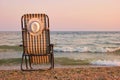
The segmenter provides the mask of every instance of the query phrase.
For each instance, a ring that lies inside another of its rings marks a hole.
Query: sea
[[[54,43],[54,52],[56,57],[67,57],[71,58],[71,57],[75,59],[92,59],[94,58],[98,60],[95,62],[91,62],[92,64],[96,64],[100,63],[102,64],[100,65],[105,65],[101,63],[108,63],[111,65],[120,65],[120,56],[116,55],[107,55],[110,53],[115,52],[120,50],[120,31],[51,31],[50,34],[50,40],[53,45]],[[22,33],[19,31],[0,31],[0,46],[5,46],[3,45],[12,46],[18,46],[22,44]],[[116,64],[113,64],[114,63]]]

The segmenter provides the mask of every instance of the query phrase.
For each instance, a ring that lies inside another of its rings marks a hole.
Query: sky
[[[28,13],[44,13],[48,15],[50,19],[50,29],[53,31],[120,31],[120,0],[0,0],[0,31],[20,31],[21,29],[21,22],[20,20],[22,15]]]

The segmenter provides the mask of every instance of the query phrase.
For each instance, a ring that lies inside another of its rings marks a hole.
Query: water
[[[78,52],[78,53],[82,52],[97,53],[112,52],[120,49],[120,32],[100,32],[90,31],[92,32],[86,31],[76,31],[78,32],[66,31],[67,32],[63,31],[53,31],[55,32],[51,32],[51,43],[53,43],[55,45],[54,50],[56,52]],[[0,46],[5,45],[13,46],[17,46],[21,44],[22,44],[22,39],[21,32],[13,32],[7,31],[9,32],[0,32]]]
[[[51,36],[51,40],[54,45],[55,43],[55,51],[58,52],[97,52],[95,53],[100,52],[114,52],[112,51],[116,50],[120,48],[120,32],[53,32]]]
[[[108,52],[114,52],[118,50],[120,50],[120,32],[115,31],[109,32],[104,32],[106,31],[101,32],[95,31],[75,31],[77,32],[71,31],[52,31],[50,37],[51,35],[51,43],[55,44],[54,45],[55,58],[56,57],[67,57],[75,59],[88,59],[92,60],[91,64],[102,65],[120,65],[120,56],[114,55],[109,55],[105,53]],[[7,31],[5,32],[0,32],[0,46],[6,45],[11,46],[17,46],[21,44],[22,44],[22,39],[21,32],[13,32]],[[106,64],[103,64],[104,63]]]
[[[22,39],[21,32],[17,32],[7,31],[1,31],[0,34],[0,46],[4,45],[13,46],[17,46],[21,44],[22,44]]]

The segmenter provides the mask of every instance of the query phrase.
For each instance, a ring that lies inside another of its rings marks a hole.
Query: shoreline
[[[112,68],[116,67],[120,67],[120,66],[111,65],[113,66],[107,65],[101,65],[87,64],[79,64],[81,65],[71,64],[73,65],[65,64],[55,63],[54,68],[54,69],[61,68],[59,69],[67,68],[65,69],[74,68],[72,69],[77,68],[102,68],[103,67],[110,68],[114,67]],[[20,66],[22,65],[20,63],[14,64],[16,63],[13,64],[12,63],[8,64],[0,65],[0,70],[21,70]],[[33,65],[33,68],[48,69],[50,66],[50,64],[40,64],[36,65]],[[25,68],[25,63],[24,66]]]
[[[84,65],[91,66],[109,66],[107,67],[112,66],[120,66],[120,56],[113,53],[54,53],[55,61],[55,65],[59,66],[57,67],[63,66],[61,67],[66,66],[86,66]],[[3,65],[9,66],[13,65],[20,65],[22,55],[22,51],[10,51],[8,52],[9,51],[0,53],[0,66],[2,66],[6,67]],[[2,67],[1,68],[0,70],[2,70]],[[17,68],[18,70],[18,67],[16,66]],[[14,66],[13,67],[14,70]]]
[[[55,69],[62,69],[66,68],[64,69],[74,68],[72,69],[79,68],[87,68],[85,69],[90,68],[109,68],[120,67],[120,66],[107,66],[93,65],[65,65],[55,64],[54,70]],[[18,65],[12,65],[6,66],[8,65],[2,65],[0,66],[0,70],[6,70],[4,71],[9,70],[21,70],[20,65],[21,64],[16,64]],[[36,66],[33,68],[40,67],[38,68],[45,70],[43,69],[48,69],[49,67],[49,65],[38,65],[40,66]],[[38,71],[39,71],[39,70],[38,69]]]

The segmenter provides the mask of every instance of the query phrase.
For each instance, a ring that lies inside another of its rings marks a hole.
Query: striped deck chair
[[[21,20],[22,30],[22,34],[23,48],[23,52],[21,64],[21,70],[36,70],[35,66],[34,69],[32,66],[34,66],[41,64],[50,64],[50,69],[53,69],[54,67],[54,61],[53,48],[53,44],[50,44],[50,38],[49,23],[49,19],[47,15],[45,14],[26,14],[22,16]]]

